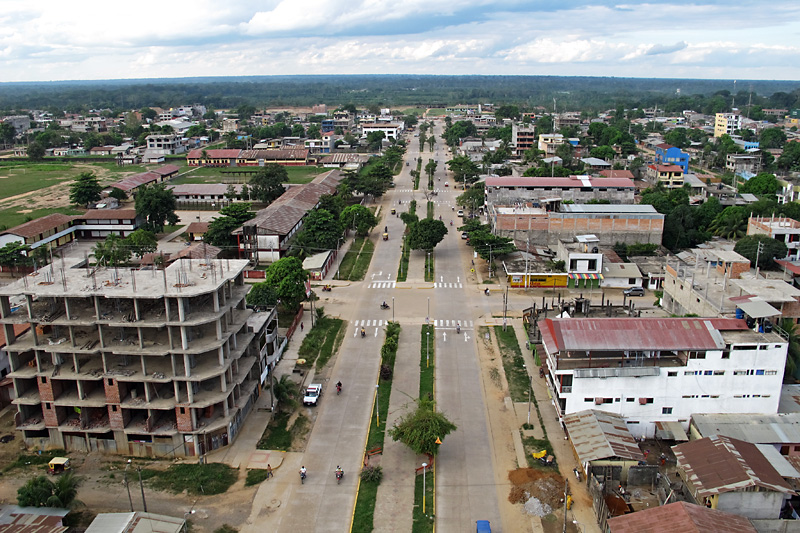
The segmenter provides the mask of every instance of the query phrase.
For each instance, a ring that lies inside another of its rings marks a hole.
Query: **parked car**
[[[625,289],[623,292],[624,295],[629,296],[644,296],[645,292],[643,288],[641,287],[630,287],[632,288]]]
[[[458,217],[463,217],[464,215],[464,211],[459,209],[457,213]]]
[[[467,232],[462,232],[461,236],[462,237],[460,238],[465,240],[469,238],[469,236]]]
[[[318,400],[322,393],[322,384],[310,384],[306,389],[303,399],[303,404],[307,406],[317,405]]]

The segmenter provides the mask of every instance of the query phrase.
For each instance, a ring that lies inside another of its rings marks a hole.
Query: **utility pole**
[[[564,513],[563,528],[562,533],[566,533],[567,513],[567,509],[568,487],[568,482],[565,478],[564,499]]]
[[[146,503],[144,489],[143,490],[142,473],[141,475],[142,470],[141,467],[137,467],[137,469],[139,477],[140,489],[142,497],[143,503],[143,511],[147,513],[147,507]]]
[[[131,465],[131,460],[129,459],[125,468],[123,475],[124,479],[124,483],[126,488],[129,500],[130,508],[131,512],[134,512],[130,490],[127,476],[128,470]]]

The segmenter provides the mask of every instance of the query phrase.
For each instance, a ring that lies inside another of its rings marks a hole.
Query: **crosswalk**
[[[368,287],[371,289],[392,289],[396,288],[396,281],[377,281],[375,282],[371,282]],[[449,289],[463,289],[463,283],[457,282],[434,282],[434,288]]]
[[[456,328],[457,324],[463,329],[470,329],[474,327],[474,320],[444,319],[434,319],[430,321],[436,328]],[[350,321],[357,330],[362,327],[366,328],[370,327],[383,327],[390,321],[385,319],[359,319]]]

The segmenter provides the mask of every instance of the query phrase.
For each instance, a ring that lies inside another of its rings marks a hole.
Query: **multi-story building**
[[[277,352],[276,320],[247,324],[252,312],[244,306],[247,287],[243,275],[247,260],[183,259],[162,270],[143,271],[116,269],[47,267],[0,289],[0,324],[6,336],[17,411],[15,421],[27,445],[53,446],[70,450],[100,450],[128,455],[198,456],[234,441],[260,390],[267,369],[264,351]],[[16,337],[14,327],[19,324],[30,324],[31,331]],[[12,307],[11,297],[24,299],[20,307]]]
[[[784,243],[787,247],[788,251],[787,259],[791,261],[796,261],[800,260],[800,222],[791,218],[778,216],[764,217],[759,216],[755,217],[750,217],[748,221],[747,235],[764,235]]]
[[[738,154],[726,154],[726,169],[736,175],[751,177],[758,173],[761,168],[761,156],[760,151],[756,153]]]
[[[538,138],[538,149],[545,153],[545,157],[552,157],[556,155],[557,148],[567,140],[561,133],[551,133],[549,134],[540,134]]]
[[[395,123],[376,123],[372,124],[361,124],[361,134],[362,138],[366,138],[370,132],[383,132],[386,139],[392,139],[397,140],[402,132],[403,130],[403,125]]]
[[[682,188],[684,181],[682,167],[675,165],[652,164],[647,167],[645,174],[648,181],[654,184],[662,183],[666,189]]]
[[[618,413],[625,418],[629,430],[636,436],[654,437],[657,422],[680,422],[686,432],[692,413],[776,413],[789,343],[777,333],[760,333],[749,329],[744,319],[690,318],[571,318],[567,319],[545,319],[538,322],[546,368],[547,385],[551,390],[559,418],[590,408]]]
[[[515,155],[519,157],[523,155],[529,148],[537,147],[537,138],[535,134],[535,127],[533,124],[527,125],[515,123],[512,124],[512,139],[511,143]]]
[[[180,136],[173,134],[151,134],[146,137],[147,147],[147,152],[157,155],[173,155],[185,152],[185,147]]]
[[[736,130],[740,130],[742,127],[742,116],[737,112],[732,113],[717,113],[715,116],[714,137],[718,138],[725,134],[729,135],[733,135]]]
[[[30,127],[31,121],[29,115],[10,115],[2,118],[2,122],[11,125],[14,129],[17,134],[23,133],[27,131]]]

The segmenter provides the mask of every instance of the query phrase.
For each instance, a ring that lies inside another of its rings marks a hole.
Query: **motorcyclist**
[[[456,330],[457,328],[457,333],[460,333],[460,323],[457,323]]]
[[[301,477],[301,481],[305,479],[307,474],[307,469],[304,467],[306,466],[301,466],[301,468],[299,472]]]
[[[337,392],[341,392],[342,388],[342,382],[340,381],[339,380],[336,384],[336,386]]]
[[[451,226],[453,226],[453,220],[451,220],[450,223]]]
[[[365,329],[362,325],[361,330],[361,336],[364,337],[365,337]]]
[[[341,475],[343,476],[343,469],[339,466],[337,464],[336,471],[337,477]]]

